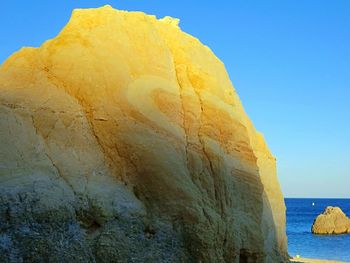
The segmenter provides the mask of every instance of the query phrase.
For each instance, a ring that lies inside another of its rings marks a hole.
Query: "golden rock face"
[[[124,12],[107,6],[97,9],[75,10],[70,21],[57,37],[44,43],[40,48],[23,48],[8,59],[0,68],[0,156],[2,161],[0,169],[0,185],[10,197],[15,186],[19,193],[34,193],[40,201],[37,210],[42,214],[54,211],[58,215],[66,215],[76,223],[77,231],[88,228],[81,241],[85,245],[92,240],[94,249],[86,245],[85,249],[92,252],[84,259],[102,261],[109,258],[123,259],[134,252],[132,234],[109,241],[111,249],[102,249],[99,242],[110,229],[118,229],[125,224],[121,218],[134,219],[147,229],[146,237],[153,236],[138,245],[137,262],[187,262],[283,262],[287,255],[285,228],[285,206],[276,175],[275,159],[269,151],[261,134],[256,131],[245,112],[222,63],[209,49],[193,37],[181,31],[178,25],[179,20],[168,17],[160,20],[140,12]],[[141,249],[147,242],[156,252],[150,260],[146,250]],[[168,242],[174,245],[168,247],[159,246]],[[38,216],[34,214],[30,217],[36,222]],[[131,245],[119,247],[120,242]]]

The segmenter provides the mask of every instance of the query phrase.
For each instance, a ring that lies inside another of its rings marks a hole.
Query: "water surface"
[[[320,235],[315,235],[311,233],[311,227],[314,220],[327,206],[338,206],[350,217],[350,199],[304,199],[286,198],[285,200],[287,208],[287,225],[288,247],[291,256],[301,255],[301,257],[349,261],[350,263],[350,234],[344,235],[334,235],[330,236]]]

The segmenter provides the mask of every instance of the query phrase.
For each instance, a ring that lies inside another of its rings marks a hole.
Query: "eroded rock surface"
[[[222,63],[210,50],[196,39],[180,30],[178,20],[168,17],[160,20],[140,12],[124,12],[107,6],[97,9],[75,10],[69,22],[58,36],[46,42],[39,48],[23,48],[8,59],[0,68],[0,255],[5,262],[283,262],[288,255],[285,231],[285,206],[276,175],[275,162],[261,134],[256,131],[246,114]]]
[[[341,234],[350,233],[350,220],[346,215],[339,207],[334,207],[330,206],[325,209],[323,213],[318,216],[315,220],[312,227],[312,233],[317,234]]]

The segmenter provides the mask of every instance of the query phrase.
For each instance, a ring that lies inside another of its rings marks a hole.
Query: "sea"
[[[350,234],[338,235],[315,235],[311,233],[311,229],[313,222],[318,215],[323,212],[327,206],[339,206],[347,216],[350,217],[350,199],[336,199],[286,198],[285,201],[287,209],[287,224],[288,248],[290,256],[301,255],[299,257],[335,260],[350,262]]]

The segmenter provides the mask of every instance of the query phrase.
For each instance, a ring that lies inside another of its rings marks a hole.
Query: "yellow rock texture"
[[[330,206],[325,209],[323,213],[318,216],[317,217],[313,223],[311,231],[315,234],[345,234],[350,233],[350,219],[346,215],[339,207],[334,207]]]
[[[287,245],[285,231],[285,206],[276,175],[275,159],[271,154],[261,134],[257,132],[246,114],[221,61],[197,39],[181,31],[178,19],[167,17],[161,19],[139,12],[125,12],[105,6],[97,9],[75,10],[69,22],[56,38],[45,42],[40,48],[23,48],[8,59],[0,68],[0,159],[1,217],[8,227],[6,234],[11,241],[3,255],[38,260],[48,254],[63,261],[89,262],[142,262],[287,262]],[[25,247],[38,246],[38,242],[20,239],[11,226],[25,224],[31,236],[36,231],[47,237],[40,240],[47,245],[33,256]],[[70,245],[66,247],[48,237],[59,232]],[[5,213],[16,206],[12,216]],[[69,239],[70,231],[74,232],[75,239]],[[39,229],[33,229],[33,224],[37,224]],[[75,229],[65,228],[67,224]]]

